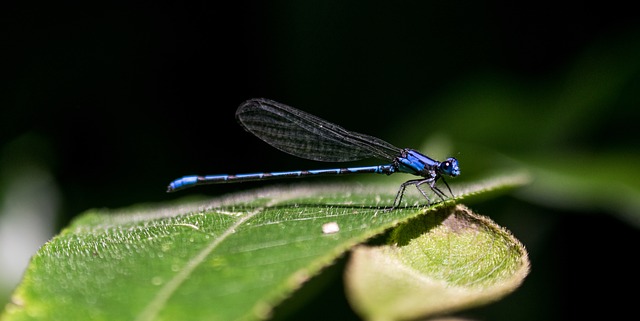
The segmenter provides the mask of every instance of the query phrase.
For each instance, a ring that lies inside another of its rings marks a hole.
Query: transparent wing
[[[261,98],[248,100],[241,104],[236,113],[237,120],[245,129],[272,146],[286,153],[303,158],[319,161],[336,162],[353,161],[368,158],[375,158],[391,160],[400,155],[401,149],[380,139],[367,135],[349,131],[339,126],[307,113],[286,105],[270,100]]]

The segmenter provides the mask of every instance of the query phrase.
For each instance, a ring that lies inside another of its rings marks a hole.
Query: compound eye
[[[440,167],[440,171],[444,174],[452,176],[457,176],[461,173],[460,172],[458,165],[457,159],[453,158],[448,158],[447,160],[441,163]]]

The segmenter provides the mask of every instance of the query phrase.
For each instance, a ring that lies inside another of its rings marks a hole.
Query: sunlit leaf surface
[[[268,318],[273,308],[337,257],[355,245],[394,226],[431,210],[443,207],[442,203],[428,208],[424,206],[410,206],[389,210],[395,195],[395,188],[356,187],[349,185],[313,186],[295,185],[245,193],[221,199],[165,205],[139,207],[121,210],[92,210],[82,215],[60,234],[43,246],[33,258],[21,284],[15,292],[3,315],[3,320],[226,320]],[[525,184],[528,178],[522,174],[489,179],[462,187],[452,186],[457,200],[495,190],[502,190]],[[425,204],[425,200],[414,191],[406,193],[407,204]]]

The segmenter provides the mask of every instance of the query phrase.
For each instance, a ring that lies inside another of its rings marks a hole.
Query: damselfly
[[[286,153],[306,159],[328,162],[342,162],[373,158],[383,159],[392,163],[381,165],[312,170],[255,173],[249,174],[200,176],[196,175],[187,176],[174,180],[168,187],[168,193],[199,185],[253,181],[271,179],[365,173],[392,174],[398,172],[416,175],[421,178],[405,181],[400,187],[396,195],[392,208],[399,206],[407,186],[415,185],[419,192],[431,203],[427,194],[420,186],[426,184],[444,202],[446,195],[435,184],[441,179],[453,197],[451,189],[444,179],[443,175],[457,177],[460,173],[457,159],[452,157],[440,162],[429,157],[413,149],[406,148],[402,149],[378,138],[350,131],[313,115],[274,101],[262,98],[248,100],[241,104],[236,113],[237,120],[245,129],[270,145]]]

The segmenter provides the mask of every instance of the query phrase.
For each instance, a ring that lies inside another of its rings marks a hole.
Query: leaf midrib
[[[162,287],[148,304],[144,308],[140,314],[136,317],[135,321],[149,321],[157,319],[157,316],[170,298],[190,275],[209,255],[217,247],[239,227],[245,222],[262,212],[266,208],[272,206],[281,201],[281,199],[271,201],[264,206],[255,208],[254,210],[238,217],[239,218],[235,223],[231,225],[220,235],[212,239],[207,246],[200,251],[172,278]]]

